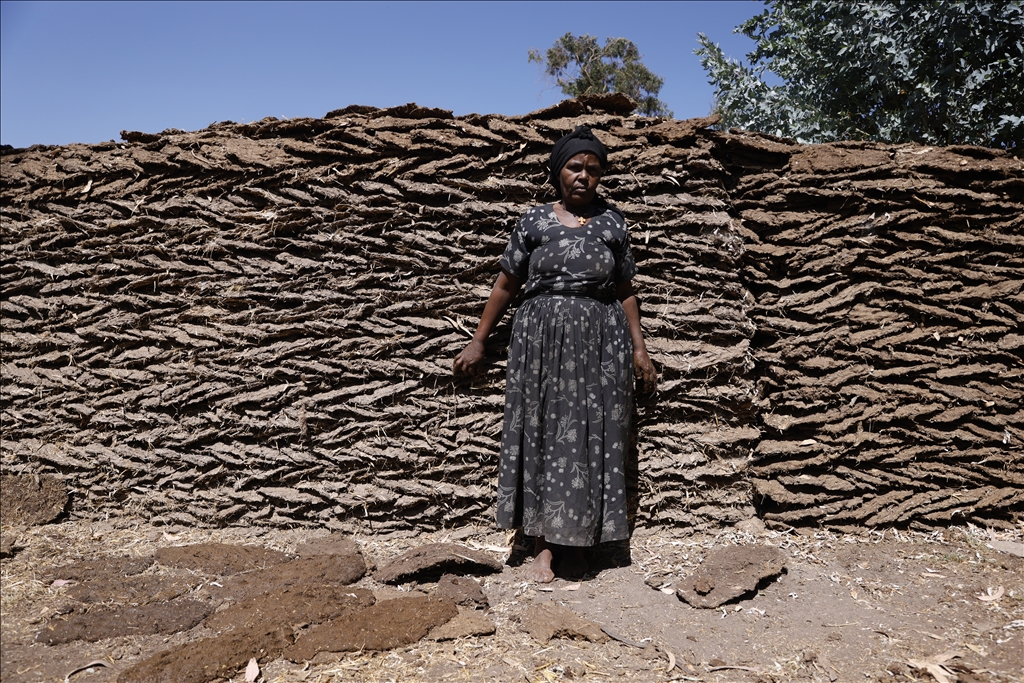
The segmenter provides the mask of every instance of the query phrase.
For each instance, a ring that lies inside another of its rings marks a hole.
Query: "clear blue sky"
[[[316,117],[353,103],[387,107],[411,102],[466,113],[522,114],[555,103],[564,97],[527,58],[529,48],[544,50],[565,32],[627,38],[638,45],[646,65],[666,80],[661,96],[679,119],[707,115],[712,103],[712,90],[694,52],[698,30],[722,45],[727,55],[741,59],[755,45],[746,37],[731,33],[736,25],[765,9],[761,1],[737,0],[730,2],[279,2],[2,2],[0,51],[0,143],[16,146],[118,140],[120,130],[199,129],[219,120],[250,121],[266,117]]]

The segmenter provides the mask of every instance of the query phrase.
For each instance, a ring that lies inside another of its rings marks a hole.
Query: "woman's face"
[[[600,161],[597,156],[591,153],[582,152],[569,159],[563,167],[559,175],[562,200],[568,206],[582,207],[591,203],[595,196],[603,171]]]

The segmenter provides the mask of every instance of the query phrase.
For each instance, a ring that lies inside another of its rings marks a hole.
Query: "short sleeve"
[[[512,232],[506,249],[499,262],[502,270],[516,276],[525,281],[528,277],[529,271],[529,253],[526,236],[525,221],[521,219]]]
[[[622,238],[613,248],[615,260],[615,270],[614,279],[616,283],[630,281],[636,274],[636,266],[629,241],[629,233],[623,220],[622,225]]]

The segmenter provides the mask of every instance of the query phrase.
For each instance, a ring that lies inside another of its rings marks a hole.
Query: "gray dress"
[[[636,272],[624,219],[615,211],[606,209],[583,227],[562,226],[550,204],[531,209],[519,220],[500,263],[503,270],[524,280],[524,301],[514,316],[507,369],[506,399],[498,481],[497,525],[501,528],[523,527],[524,533],[561,545],[584,546],[627,538],[625,456],[628,445],[633,392],[632,344],[625,312],[614,296],[617,283],[632,279]]]

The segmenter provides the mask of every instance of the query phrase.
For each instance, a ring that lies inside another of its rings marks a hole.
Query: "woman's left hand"
[[[642,393],[652,393],[656,390],[657,384],[657,372],[645,348],[634,349],[633,358],[635,375],[641,386]]]

